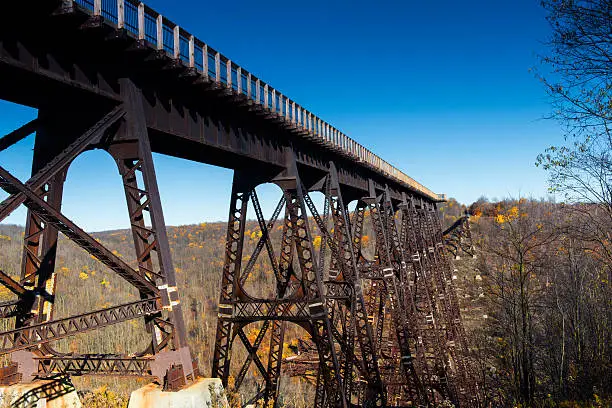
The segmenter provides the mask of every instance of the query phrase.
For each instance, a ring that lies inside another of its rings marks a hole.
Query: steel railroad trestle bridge
[[[435,204],[444,200],[228,58],[144,4],[133,0],[21,0],[4,3],[0,15],[0,99],[38,108],[38,118],[0,138],[0,151],[36,132],[31,178],[24,184],[0,165],[0,187],[10,195],[0,203],[0,221],[24,204],[28,210],[20,277],[13,277],[0,270],[0,281],[16,298],[0,305],[0,314],[13,328],[0,334],[0,355],[9,354],[20,366],[11,378],[23,381],[59,374],[129,375],[155,377],[171,390],[185,386],[195,377],[152,158],[154,152],[234,169],[212,374],[226,382],[232,375],[239,390],[252,364],[261,375],[262,385],[251,400],[277,401],[282,370],[282,346],[287,325],[294,322],[309,333],[319,353],[315,407],[384,406],[431,406],[445,398],[460,406],[476,406],[477,392],[443,239]],[[115,159],[124,187],[136,257],[133,266],[102,245],[61,213],[62,190],[68,166],[79,154],[90,149],[104,149]],[[57,276],[55,269],[57,240],[60,232],[138,290],[139,301],[60,319],[53,318]],[[52,346],[55,340],[134,319],[144,319],[150,339],[149,346],[136,355],[61,353]],[[250,269],[263,251],[277,280],[275,297],[259,300],[245,291]],[[252,204],[262,235],[248,263],[242,264],[248,203]],[[275,183],[283,191],[272,218],[264,219],[255,188],[262,183]],[[376,259],[368,261],[361,250],[364,221],[371,222],[376,238]],[[235,373],[231,350],[240,341],[249,355]],[[276,223],[282,226],[282,246],[276,251],[268,234]],[[245,326],[258,321],[262,328],[253,343],[245,333]],[[314,191],[325,194],[323,210],[319,213],[310,195]],[[312,239],[315,227],[324,241],[317,251]],[[265,337],[270,339],[269,353],[262,357],[260,347]]]

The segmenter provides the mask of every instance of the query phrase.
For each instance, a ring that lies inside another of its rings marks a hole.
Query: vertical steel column
[[[133,155],[128,153],[124,158],[125,152],[130,145],[124,145],[122,151],[113,151],[123,183],[130,223],[138,268],[139,272],[143,274],[148,280],[155,282],[156,277],[161,277],[153,268],[151,252],[156,251],[157,242],[154,231],[145,224],[145,219],[144,212],[149,210],[148,206],[150,202],[149,193],[146,188],[138,185],[137,173],[142,171],[142,161],[132,157],[137,155],[137,147],[132,145],[135,151]],[[147,331],[152,334],[151,349],[152,354],[158,352],[161,340],[161,333],[155,329],[153,319],[147,317],[145,320]],[[146,294],[141,293],[141,298],[146,298]]]
[[[466,387],[471,387],[471,381],[466,380],[468,366],[465,362],[464,358],[457,353],[457,346],[465,345],[463,336],[461,320],[458,305],[452,303],[452,299],[456,296],[449,273],[446,269],[451,266],[446,264],[444,254],[437,252],[442,249],[441,230],[437,231],[439,225],[436,221],[437,215],[434,205],[429,203],[424,205],[420,212],[421,227],[426,231],[429,257],[428,259],[431,266],[441,306],[446,323],[446,329],[448,352],[450,359],[456,366],[449,374],[452,378],[451,388],[453,392],[456,405],[465,402]],[[467,353],[467,348],[462,352]]]
[[[365,200],[370,206],[370,214],[376,234],[376,239],[379,252],[380,265],[382,266],[383,278],[385,285],[386,291],[390,299],[391,313],[395,328],[398,343],[401,353],[401,364],[407,383],[410,396],[415,403],[427,404],[428,398],[422,386],[420,375],[415,365],[414,357],[411,351],[410,342],[411,335],[409,330],[406,326],[409,321],[406,312],[405,304],[401,300],[400,287],[397,282],[395,269],[400,266],[394,266],[391,255],[391,249],[388,242],[386,224],[383,219],[384,215],[381,210],[381,205],[379,201],[376,197],[370,197]]]
[[[353,228],[352,229],[353,235],[352,239],[354,256],[359,265],[363,260],[362,250],[363,226],[365,214],[365,211],[367,207],[366,203],[361,200],[358,200],[354,212],[353,210],[352,224]]]
[[[412,236],[406,238],[407,252],[412,260],[411,266],[415,269],[420,290],[416,289],[418,294],[419,308],[428,312],[424,319],[420,318],[424,325],[421,334],[424,346],[428,355],[427,357],[433,365],[429,370],[436,376],[431,378],[431,386],[436,388],[444,397],[449,397],[456,403],[456,398],[450,377],[449,366],[446,360],[450,355],[447,346],[447,323],[445,319],[445,311],[439,302],[442,298],[436,289],[434,268],[431,264],[431,254],[428,256],[428,249],[423,247],[419,248],[415,244],[425,242],[418,220],[405,200],[402,207],[403,217],[413,226],[406,231]]]
[[[164,335],[165,329],[171,327],[171,336],[173,349],[179,352],[179,361],[172,361],[176,365],[181,364],[185,381],[193,380],[193,364],[187,343],[185,326],[166,228],[145,118],[142,91],[129,80],[125,79],[120,81],[122,95],[126,112],[126,118],[117,136],[108,149],[117,162],[123,181],[132,232],[140,274],[157,286],[160,291],[163,307],[167,314],[167,319],[156,319],[152,340],[152,353],[157,353],[165,346],[168,340]],[[158,271],[153,271],[152,253],[156,254]],[[151,225],[146,225],[143,211],[148,211]],[[143,179],[141,185],[138,175]],[[151,330],[151,325],[149,321],[147,325]]]
[[[274,320],[271,324],[270,350],[268,360],[268,371],[269,380],[267,384],[266,395],[266,403],[276,404],[278,399],[282,364],[282,351],[286,326],[285,322]],[[286,211],[282,234],[279,266],[279,272],[284,280],[277,282],[277,298],[281,299],[285,297],[291,280],[294,276],[292,267],[293,253],[292,238],[293,240],[293,228],[288,211]]]
[[[378,359],[371,326],[368,320],[368,314],[365,302],[361,278],[355,253],[358,249],[355,240],[356,236],[352,232],[347,208],[344,204],[337,172],[334,164],[330,162],[330,169],[332,200],[332,213],[334,217],[334,229],[338,251],[338,256],[344,264],[343,271],[344,279],[353,285],[353,308],[351,312],[355,321],[355,333],[348,333],[353,337],[357,335],[362,355],[363,362],[367,376],[368,386],[366,393],[368,404],[374,407],[383,407],[387,402],[378,364]],[[358,226],[358,230],[362,231],[362,226]]]
[[[295,158],[292,165],[295,176],[295,185],[286,190],[286,200],[291,219],[295,229],[295,241],[299,263],[309,302],[312,328],[312,336],[318,349],[320,362],[319,367],[323,375],[328,403],[334,407],[347,407],[347,401],[344,391],[343,382],[340,373],[340,369],[333,340],[331,323],[328,309],[326,303],[323,286],[323,271],[320,271],[315,256],[312,235],[310,229],[304,196],[305,189],[302,184],[297,169]]]
[[[282,362],[282,351],[284,342],[284,338],[286,326],[285,322],[275,320],[270,323],[271,327],[270,349],[268,359],[268,378],[265,401],[269,404],[271,400],[273,405],[278,401]]]
[[[212,371],[212,377],[221,378],[225,387],[229,376],[231,353],[233,338],[233,323],[231,319],[233,314],[233,303],[237,296],[238,282],[240,277],[248,199],[252,186],[247,183],[247,176],[235,170],[231,195],[224,264],[219,303],[219,311]]]
[[[47,224],[38,216],[28,209],[26,222],[21,270],[21,283],[24,287],[33,290],[23,300],[20,309],[26,313],[21,313],[17,316],[16,327],[22,327],[31,323],[43,323],[52,319],[56,285],[55,267],[58,235],[58,230],[52,225]],[[63,149],[87,129],[87,125],[95,113],[93,112],[78,119],[66,118],[66,107],[58,109],[48,107],[39,109],[38,122],[39,126],[36,134],[32,167],[32,176],[38,173],[53,161],[55,157],[61,153]],[[49,204],[55,209],[59,211],[62,203],[63,187],[69,162],[65,167],[48,180],[37,192]],[[45,345],[44,352],[52,350]]]
[[[435,359],[436,354],[435,349],[430,346],[430,342],[426,341],[429,334],[427,330],[424,330],[420,323],[424,320],[420,313],[416,303],[417,299],[416,287],[411,284],[414,282],[413,278],[418,278],[412,269],[414,276],[410,276],[407,264],[404,257],[404,249],[397,230],[397,225],[395,221],[395,211],[390,196],[388,188],[386,188],[382,198],[382,208],[381,215],[388,232],[387,241],[391,246],[391,253],[398,271],[396,275],[398,282],[398,296],[407,316],[410,326],[411,337],[415,340],[414,353],[416,358],[416,362],[420,367],[420,378],[423,385],[423,391],[428,394],[429,401],[435,401],[432,385],[434,368],[430,366],[430,360]],[[430,353],[428,357],[428,350]]]
[[[24,246],[22,262],[21,284],[25,287],[34,291],[27,294],[36,293],[36,297],[31,296],[21,299],[23,303],[20,309],[29,313],[17,315],[16,327],[21,327],[27,325],[31,322],[41,323],[52,319],[53,309],[53,301],[56,289],[56,280],[55,267],[58,235],[58,231],[52,225],[48,225],[35,214],[28,210],[24,239]],[[63,187],[66,172],[64,171],[52,178],[44,187],[39,190],[39,194],[51,205],[59,211],[61,206]],[[36,142],[33,174],[38,170],[40,162],[36,157],[40,152],[40,145]]]
[[[432,256],[436,266],[436,274],[438,285],[442,287],[445,305],[448,311],[449,324],[452,331],[450,340],[453,344],[452,350],[458,366],[457,373],[458,378],[456,388],[461,404],[467,405],[479,404],[479,394],[478,385],[472,372],[472,363],[470,359],[470,351],[467,344],[467,338],[461,317],[456,291],[451,278],[452,267],[444,250],[441,224],[435,204],[430,204],[426,207],[424,216],[432,237]],[[454,352],[458,345],[460,353]]]

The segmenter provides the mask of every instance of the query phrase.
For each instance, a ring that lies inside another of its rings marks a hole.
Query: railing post
[[[190,68],[194,68],[195,66],[195,39],[193,35],[192,34],[189,38],[189,64]]]
[[[94,0],[94,5],[93,12],[94,16],[101,16],[102,8],[102,0]]]
[[[173,43],[174,41],[173,48],[173,55],[175,59],[180,59],[180,26],[176,25],[173,30]]]
[[[269,105],[268,85],[269,84],[265,84],[264,87],[263,92],[264,90],[264,105],[267,109]]]
[[[277,107],[278,111],[283,118],[285,117],[284,106],[284,98],[285,98],[279,91],[278,96],[278,102]]]
[[[208,60],[209,62],[208,53],[208,47],[205,43],[202,48],[203,62],[202,60],[203,71],[205,78],[208,78],[209,74],[208,69]]]
[[[163,17],[161,14],[157,16],[156,23],[156,32],[157,48],[158,50],[162,50],[164,49],[163,38]]]
[[[124,1],[126,0],[117,0],[117,20],[118,18],[117,25],[118,29],[123,29],[125,24],[125,14]]]
[[[237,67],[237,89],[238,93],[242,93],[242,76],[241,67]]]
[[[228,59],[226,62],[226,68],[227,86],[230,88],[232,88],[232,64],[231,60]]]
[[[260,80],[258,79],[257,78],[255,86],[256,88],[256,102],[259,104],[261,104],[261,95],[260,84]]]
[[[252,99],[252,83],[251,72],[247,73],[247,95],[249,99]]]
[[[145,8],[144,3],[140,2],[138,5],[138,36],[139,40],[145,40],[146,36],[145,19]]]
[[[215,54],[215,81],[219,83],[221,80],[220,71],[221,73],[220,55],[219,51],[218,53],[217,51]]]

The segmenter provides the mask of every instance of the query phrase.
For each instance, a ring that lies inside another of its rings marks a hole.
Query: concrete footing
[[[132,392],[129,402],[128,408],[197,408],[205,407],[216,408],[229,408],[226,396],[220,379],[212,378],[200,378],[196,382],[185,388],[176,392],[167,392],[163,391],[161,386],[156,384],[149,384],[137,390]]]
[[[68,378],[60,378],[51,380],[38,380],[31,383],[23,383],[10,386],[0,386],[0,407],[23,408],[81,408],[82,406],[76,390]]]

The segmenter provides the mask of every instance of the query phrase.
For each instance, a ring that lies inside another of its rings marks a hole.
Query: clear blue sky
[[[497,1],[417,1],[312,0],[307,2],[234,0],[230,2],[177,1],[150,0],[146,3],[236,61],[431,189],[470,204],[482,195],[494,198],[523,195],[538,197],[546,196],[546,173],[534,166],[536,156],[551,144],[562,143],[561,130],[555,123],[540,119],[551,110],[542,87],[529,70],[537,64],[536,53],[541,52],[549,32],[543,11],[535,0]],[[167,223],[173,225],[226,219],[232,171],[156,155],[155,159]],[[66,187],[64,212],[89,231],[125,227],[128,223],[119,177],[111,159],[104,152],[88,152],[71,166]],[[0,163],[23,180],[28,179],[33,141],[32,137],[0,154]],[[0,101],[0,135],[33,118],[37,112]],[[275,196],[270,189],[262,195],[269,213],[274,205]],[[23,224],[25,211],[20,210],[4,222]]]

